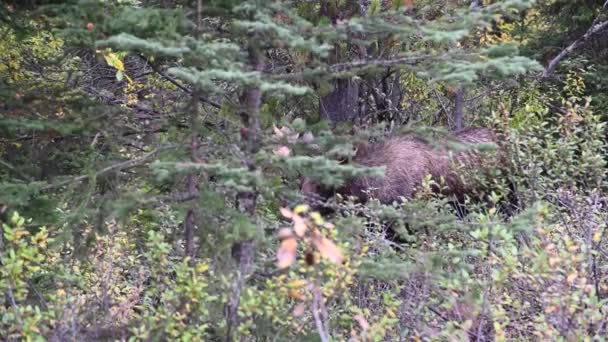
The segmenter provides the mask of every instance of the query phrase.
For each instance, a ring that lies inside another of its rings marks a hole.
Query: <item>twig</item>
[[[24,180],[28,181],[32,181],[32,179],[22,173],[15,167],[9,163],[1,159],[0,160],[0,164],[8,169],[16,175]]]
[[[315,283],[313,286],[313,294],[312,311],[317,331],[322,342],[329,342],[329,334],[321,317],[319,313],[321,311],[325,311],[323,305],[323,300],[322,295],[317,285]]]
[[[9,278],[7,281],[7,291],[6,295],[7,295],[10,301],[10,303],[14,311],[14,314],[18,324],[22,327],[23,327],[23,321],[21,318],[20,312],[16,302],[15,297],[13,291],[12,283],[13,283]],[[0,254],[0,265],[6,265],[2,257],[2,254]]]
[[[561,60],[570,54],[584,42],[588,40],[592,36],[600,32],[608,27],[608,20],[598,23],[597,17],[585,34],[576,40],[566,48],[560,52],[557,56],[552,59],[544,70],[542,74],[541,78],[544,79],[550,76]],[[608,1],[604,5],[604,9],[608,3]]]
[[[434,94],[438,101],[441,107],[441,108],[446,115],[446,116],[449,115],[449,111],[446,106],[442,100],[435,87],[433,87],[433,90]]]
[[[193,91],[187,87],[183,85],[174,78],[168,75],[161,70],[155,65],[148,61],[148,59],[141,55],[139,55],[140,58],[150,65],[153,70],[162,77],[186,93],[192,95]],[[199,95],[198,99],[202,102],[206,103],[220,110],[221,105],[205,98]]]
[[[139,157],[115,164],[111,165],[100,170],[94,173],[93,177],[99,176],[115,170],[121,170],[133,167],[141,163],[160,152],[176,148],[178,146],[172,145],[160,147],[154,150]],[[47,185],[46,187],[42,188],[42,191],[46,191],[54,189],[60,187],[64,186],[70,183],[80,182],[85,180],[91,177],[91,175],[81,175],[52,184]]]

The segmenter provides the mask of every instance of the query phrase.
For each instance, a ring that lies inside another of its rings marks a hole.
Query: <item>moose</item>
[[[462,203],[466,195],[472,193],[474,186],[463,181],[458,169],[465,171],[483,171],[500,165],[503,158],[499,134],[487,128],[467,128],[453,133],[453,140],[461,145],[471,145],[476,148],[480,145],[492,144],[498,146],[497,152],[493,157],[470,149],[461,150],[450,148],[447,143],[435,146],[420,138],[413,136],[392,137],[382,142],[359,145],[351,162],[365,167],[385,167],[384,177],[359,177],[349,180],[339,188],[332,189],[324,186],[307,177],[302,178],[301,191],[309,200],[316,199],[326,200],[336,192],[344,196],[353,196],[363,203],[372,198],[378,199],[381,203],[389,204],[402,198],[411,199],[421,188],[426,176],[430,175],[435,182],[431,189],[436,192],[455,196],[458,202]],[[443,179],[443,185],[438,184]]]

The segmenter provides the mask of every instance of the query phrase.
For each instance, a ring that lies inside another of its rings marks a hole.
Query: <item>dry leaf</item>
[[[335,263],[342,263],[343,257],[338,247],[334,243],[317,232],[313,238],[313,242],[315,246],[322,256],[326,258]]]
[[[282,215],[286,218],[292,218],[293,216],[293,214],[290,209],[286,208],[280,208],[280,211]]]
[[[305,220],[300,216],[296,214],[294,214],[292,219],[293,219],[294,224],[293,229],[298,237],[303,237],[307,229],[307,226]]]
[[[288,296],[292,298],[300,300],[304,300],[305,298],[301,291],[298,289],[290,289],[288,292]]]
[[[289,228],[283,228],[279,230],[278,234],[278,238],[281,240],[283,240],[287,238],[293,237],[293,233],[291,229]]]
[[[361,327],[363,331],[366,331],[368,328],[369,330],[369,324],[363,315],[359,314],[353,317],[353,319],[357,321]]]
[[[277,260],[278,258],[277,264],[278,268],[282,269],[291,266],[295,262],[296,256],[297,242],[295,238],[291,237],[283,240],[280,245],[279,249],[277,253]]]
[[[305,312],[305,307],[306,307],[304,303],[298,303],[294,308],[293,312],[293,316],[296,317],[302,316]]]
[[[406,9],[412,9],[414,6],[414,0],[403,0],[402,3]]]
[[[290,288],[301,288],[307,285],[308,283],[308,281],[303,279],[297,279],[288,283],[287,286]]]
[[[473,323],[473,321],[469,319],[468,318],[461,326],[461,327],[464,331],[468,331],[472,327]]]
[[[285,157],[289,156],[291,151],[290,150],[287,146],[280,146],[280,147],[274,150],[273,151],[274,154],[280,156]]]

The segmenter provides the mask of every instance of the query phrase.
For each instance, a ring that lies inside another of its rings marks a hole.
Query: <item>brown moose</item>
[[[498,159],[486,157],[471,149],[457,151],[443,144],[434,146],[419,138],[412,136],[390,138],[384,142],[364,145],[358,147],[352,162],[367,167],[385,167],[384,177],[361,177],[349,180],[339,189],[328,189],[308,178],[303,179],[301,190],[309,198],[314,197],[329,198],[334,191],[344,196],[354,196],[365,203],[371,196],[386,204],[396,201],[401,197],[411,199],[420,188],[426,176],[430,174],[435,182],[439,183],[443,178],[444,186],[433,186],[434,191],[456,196],[460,203],[465,195],[470,193],[474,189],[463,180],[460,173],[454,167],[460,165],[464,170],[477,170],[494,166]],[[498,135],[490,129],[480,128],[468,128],[454,133],[454,140],[459,143],[475,145],[484,144],[498,144]]]

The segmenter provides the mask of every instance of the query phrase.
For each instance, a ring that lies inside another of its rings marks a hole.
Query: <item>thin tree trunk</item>
[[[464,116],[464,102],[465,94],[463,86],[459,86],[456,90],[454,96],[454,100],[453,123],[453,130],[457,131],[463,128]]]
[[[195,88],[192,93],[192,109],[190,121],[191,121],[191,130],[190,147],[191,161],[195,163],[199,161],[198,151],[199,147],[199,137],[198,133],[199,123],[198,124],[200,103],[199,104],[200,91]],[[195,251],[194,235],[196,224],[196,218],[194,204],[188,211],[184,223],[184,228],[185,250],[184,257],[189,259],[192,264],[194,263]],[[198,193],[198,187],[199,175],[196,173],[191,173],[187,179],[187,192],[191,194]],[[195,37],[199,37],[201,32],[202,14],[202,0],[197,0],[197,16]]]
[[[255,244],[253,238],[233,244],[232,253],[238,264],[238,268],[235,282],[234,282],[232,294],[228,304],[227,313],[227,326],[226,341],[238,340],[233,337],[239,325],[238,310],[240,303],[240,298],[247,276],[251,273],[254,260],[255,248]],[[244,119],[247,126],[246,133],[242,135],[248,154],[246,162],[250,171],[255,171],[255,166],[250,156],[260,149],[260,120],[259,116],[261,104],[262,93],[260,87],[253,87],[244,93],[244,100],[246,107],[246,111]],[[241,192],[237,195],[237,205],[240,211],[248,214],[249,217],[254,218],[256,205],[257,192],[255,191]],[[253,45],[255,41],[255,34],[251,40],[252,44],[249,48],[249,61],[254,71],[262,71],[264,67],[264,63],[260,52],[257,47]]]
[[[333,124],[344,122],[351,121],[359,116],[359,105],[360,83],[352,78],[344,78],[333,81],[334,88],[332,92],[320,98],[319,103],[319,109],[321,118],[327,120]],[[335,24],[337,13],[329,13],[327,1],[322,1],[319,13],[322,16],[327,16]],[[335,63],[341,60],[340,46],[337,43],[334,47],[334,55],[328,58],[327,62],[331,63]]]

